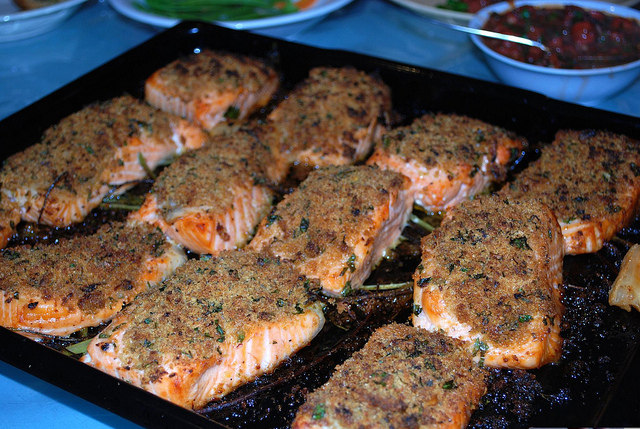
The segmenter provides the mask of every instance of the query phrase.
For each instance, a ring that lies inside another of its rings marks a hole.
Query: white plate
[[[216,21],[215,24],[226,27],[236,29],[246,30],[276,26],[293,23],[323,16],[345,6],[354,0],[317,0],[314,5],[302,11],[274,17],[243,21]],[[180,20],[160,15],[145,12],[138,9],[132,4],[137,0],[108,0],[112,7],[122,14],[132,19],[152,25],[169,28],[177,24]]]
[[[440,8],[437,6],[446,4],[446,0],[391,0],[392,2],[418,13],[445,21],[460,24],[467,24],[474,15],[471,13],[459,12]],[[627,6],[633,6],[640,0],[610,0],[607,2]]]
[[[42,34],[51,30],[57,26],[77,10],[80,5],[87,0],[68,0],[64,2],[32,10],[23,11],[10,0],[0,0],[0,42],[8,42],[22,39]]]

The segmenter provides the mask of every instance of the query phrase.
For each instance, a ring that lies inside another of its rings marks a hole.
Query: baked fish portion
[[[303,172],[320,166],[352,164],[365,159],[369,154],[374,141],[379,137],[385,128],[386,117],[391,115],[391,93],[389,87],[379,79],[354,68],[340,68],[320,67],[310,70],[308,77],[289,93],[268,116],[268,123],[274,127],[271,145],[275,152],[280,154],[285,163]]]
[[[93,104],[65,118],[44,132],[42,141],[8,158],[0,171],[1,201],[1,247],[5,246],[18,220],[33,222],[59,227],[63,227],[81,221],[108,195],[117,195],[132,187],[161,163],[186,150],[201,147],[208,137],[203,131],[184,120],[161,112],[130,96],[124,96]]]
[[[410,215],[413,201],[408,188],[408,180],[399,173],[381,170],[373,166],[329,166],[314,171],[290,194],[286,195],[260,224],[254,237],[248,245],[251,249],[271,252],[284,260],[293,262],[307,277],[319,280],[325,294],[338,296],[362,285],[388,249],[396,243]]]
[[[563,256],[563,243],[560,227],[553,213],[547,206],[532,200],[517,200],[494,196],[484,196],[460,204],[448,211],[440,227],[422,240],[422,260],[414,275],[414,325],[432,331],[440,331],[473,344],[480,358],[487,366],[530,369],[555,361],[560,357],[562,349],[560,330],[564,308],[561,301],[561,291]]]
[[[301,406],[292,425],[293,429],[316,428],[464,428],[486,389],[486,371],[474,362],[472,352],[464,342],[446,336],[439,332],[429,332],[422,329],[400,324],[391,324],[376,330],[362,350],[357,352],[337,369],[326,384],[309,395],[306,403]]]
[[[94,234],[67,239],[61,239],[55,244],[10,247],[3,250],[0,257],[0,324],[7,328],[48,335],[64,336],[86,327],[95,326],[108,321],[138,294],[148,289],[173,273],[177,267],[186,261],[186,255],[178,246],[166,240],[162,232],[148,225],[131,223],[113,223],[102,227]]]
[[[205,49],[178,59],[154,72],[145,82],[145,98],[152,105],[160,109],[187,119],[206,129],[210,130],[220,123],[229,119],[244,119],[256,110],[267,105],[280,85],[279,77],[275,70],[261,60],[244,55]]]
[[[91,341],[83,361],[105,372],[186,408],[197,409],[266,373],[272,371],[284,360],[305,346],[318,334],[324,323],[323,306],[310,298],[308,287],[316,287],[289,264],[267,255],[245,251],[224,251],[217,257],[189,261],[178,269],[174,275],[152,291],[141,295],[115,318],[105,330]]]
[[[580,254],[597,252],[603,244],[629,223],[636,212],[640,198],[640,142],[625,136],[605,131],[583,130],[562,130],[557,133],[553,142],[541,149],[541,156],[517,176],[513,182],[503,188],[502,193],[507,196],[516,198],[523,197],[537,199],[552,208],[562,228],[566,254]]]
[[[278,172],[274,172],[271,154],[260,138],[258,128],[240,127],[219,135],[202,148],[184,155],[163,170],[158,176],[141,209],[130,216],[158,226],[165,234],[191,251],[203,254],[217,254],[221,251],[243,247],[248,242],[260,220],[267,215],[272,206],[274,193],[269,185],[280,178]]]
[[[399,172],[410,178],[415,195],[415,202],[426,209],[435,212],[446,209],[485,190],[493,183],[499,183],[505,181],[508,168],[515,162],[527,146],[526,140],[507,130],[480,120],[461,115],[428,113],[413,120],[410,125],[398,127],[388,132],[378,141],[372,155],[366,163]]]

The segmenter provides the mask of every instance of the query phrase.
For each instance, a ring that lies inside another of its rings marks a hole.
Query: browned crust
[[[255,186],[266,186],[273,182],[268,170],[273,164],[273,159],[268,148],[258,136],[259,128],[241,127],[237,129],[230,130],[228,134],[219,136],[202,148],[183,155],[160,173],[152,189],[157,199],[162,215],[167,217],[169,213],[176,210],[201,207],[209,213],[224,213],[231,210],[238,189],[250,189]]]
[[[392,324],[377,330],[362,350],[357,352],[335,371],[328,383],[308,396],[306,403],[301,406],[292,427],[297,428],[328,427],[355,428],[401,428],[464,427],[485,390],[485,371],[473,362],[471,353],[463,342],[435,333],[404,325]]]
[[[407,161],[414,160],[428,169],[437,167],[445,171],[456,171],[461,164],[471,166],[470,175],[480,173],[483,158],[490,160],[488,175],[496,182],[505,181],[508,165],[519,157],[521,152],[527,145],[526,140],[503,128],[463,115],[435,113],[429,113],[415,119],[410,125],[396,128],[386,133],[376,147],[379,151],[401,157]],[[507,151],[509,155],[505,160],[499,150]]]
[[[15,193],[19,189],[27,189],[37,192],[41,195],[48,193],[48,198],[65,200],[65,194],[75,199],[76,195],[84,196],[88,200],[92,198],[91,191],[100,185],[103,172],[121,169],[122,160],[116,159],[115,154],[117,149],[126,146],[134,136],[154,135],[172,145],[171,138],[172,134],[169,117],[165,114],[156,110],[131,96],[122,96],[105,102],[92,104],[70,115],[45,131],[41,142],[30,147],[8,158],[0,172],[0,181],[3,191]]]
[[[355,248],[364,242],[366,246],[373,246],[374,234],[378,233],[383,219],[378,218],[374,212],[376,208],[388,206],[393,195],[396,195],[407,186],[406,177],[394,172],[381,170],[373,166],[330,166],[313,171],[297,189],[271,210],[270,214],[262,222],[250,247],[260,249],[268,249],[284,259],[311,267],[315,260],[322,260],[317,269],[304,270],[310,277],[312,271],[318,273],[324,269],[338,265],[346,272],[353,272],[362,261],[354,260]]]
[[[542,148],[540,158],[516,177],[514,181],[503,189],[504,194],[516,198],[522,197],[535,198],[550,206],[563,226],[575,222],[589,224],[598,229],[601,236],[600,240],[608,240],[618,231],[626,225],[635,213],[640,197],[640,142],[621,135],[604,131],[582,130],[560,130],[551,144]],[[566,253],[584,253],[588,251],[597,251],[599,246],[589,250],[586,246],[587,237],[581,232],[565,236]]]
[[[422,240],[423,259],[414,275],[416,287],[438,288],[448,312],[453,313],[458,321],[471,327],[470,336],[480,336],[495,345],[506,347],[530,341],[530,332],[526,324],[534,319],[545,318],[548,325],[560,323],[563,311],[560,297],[554,286],[562,280],[551,278],[554,272],[562,272],[552,264],[561,263],[562,248],[557,249],[552,246],[554,237],[560,237],[559,225],[549,208],[535,201],[500,198],[495,196],[485,196],[456,206],[448,212],[440,227]]]
[[[381,80],[353,68],[334,68],[320,67],[311,70],[307,79],[300,83],[277,107],[270,116],[272,123],[276,125],[281,134],[273,147],[292,163],[299,162],[298,156],[304,151],[315,150],[326,155],[336,155],[350,161],[356,161],[355,156],[360,136],[377,118],[391,114],[391,97],[390,90]]]
[[[277,73],[262,60],[241,54],[203,49],[202,51],[178,59],[156,71],[156,77],[164,81],[163,94],[169,97],[176,97],[187,103],[195,101],[206,95],[213,93],[236,92],[240,89],[246,92],[258,93],[269,82],[278,78]]]
[[[146,225],[131,226],[119,223],[113,223],[102,227],[95,234],[63,240],[51,245],[20,246],[3,249],[0,261],[0,288],[7,299],[6,304],[28,300],[29,308],[36,309],[40,300],[58,302],[72,312],[78,309],[89,316],[105,308],[112,306],[119,308],[126,302],[133,298],[132,292],[139,292],[147,287],[141,280],[145,271],[145,261],[151,258],[161,256],[170,246],[161,231]]]
[[[193,362],[194,370],[206,360],[209,366],[214,365],[216,357],[222,358],[218,348],[223,343],[239,344],[266,323],[286,323],[288,316],[302,313],[309,302],[308,288],[317,286],[297,272],[290,264],[282,263],[279,259],[251,252],[227,251],[217,257],[189,261],[177,269],[175,275],[165,281],[161,286],[146,294],[142,295],[121,313],[127,325],[119,347],[118,359],[129,369],[143,372],[142,384],[153,383],[166,375],[165,369],[158,361],[174,361],[176,365],[188,365]],[[122,328],[117,325],[108,327],[101,336],[108,345],[110,336]]]

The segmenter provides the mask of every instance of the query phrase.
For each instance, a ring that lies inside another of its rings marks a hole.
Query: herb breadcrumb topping
[[[239,89],[249,92],[259,92],[268,82],[276,77],[275,71],[259,59],[243,55],[221,51],[213,51],[204,49],[198,53],[183,57],[165,66],[157,71],[159,77],[166,83],[163,87],[167,97],[177,97],[186,102],[191,102],[204,95],[218,94]]]
[[[171,245],[159,229],[144,224],[132,225],[114,222],[100,228],[95,234],[60,240],[57,244],[31,246],[27,245],[5,248],[0,259],[0,288],[10,300],[23,300],[27,297],[40,296],[46,301],[55,301],[71,310],[78,308],[85,313],[91,314],[109,306],[121,307],[124,301],[128,301],[143,288],[147,288],[146,284],[140,284],[145,270],[145,262],[152,258],[161,256]],[[29,303],[29,307],[37,308],[38,300]]]
[[[329,381],[319,389],[309,395],[306,403],[301,406],[292,427],[297,429],[316,427],[366,428],[429,428],[449,424],[453,427],[463,427],[485,391],[486,371],[472,361],[472,354],[463,342],[440,334],[401,324],[391,324],[376,330],[363,349],[357,352],[342,365],[338,367]]]
[[[312,301],[308,289],[316,286],[295,270],[290,264],[282,263],[279,259],[253,252],[225,251],[217,257],[189,261],[176,270],[175,275],[147,294],[140,295],[123,313],[126,326],[117,325],[108,327],[100,336],[104,341],[104,347],[108,348],[109,337],[119,330],[124,330],[118,357],[123,364],[145,373],[143,380],[153,382],[167,373],[159,361],[165,362],[186,360],[207,361],[209,367],[217,360],[222,361],[222,345],[228,343],[239,345],[254,332],[267,323],[279,323],[286,324],[291,316],[303,313]]]
[[[158,200],[158,204],[165,217],[169,217],[169,212],[194,207],[204,208],[209,212],[226,212],[236,198],[236,189],[249,189],[257,185],[268,185],[271,181],[269,177],[270,152],[259,137],[256,130],[246,127],[241,127],[210,142],[202,148],[183,155],[162,171],[152,189]]]
[[[562,252],[560,229],[555,217],[547,206],[532,200],[511,200],[490,195],[459,204],[447,213],[440,227],[422,240],[423,258],[414,275],[415,287],[437,289],[442,296],[447,308],[460,323],[471,327],[471,336],[481,335],[493,344],[506,345],[526,341],[531,334],[526,325],[534,319],[543,318],[548,326],[559,324],[563,309],[560,303],[556,273],[561,276]],[[419,313],[422,309],[417,307],[414,312]]]
[[[174,147],[169,116],[130,96],[126,95],[100,103],[94,103],[67,117],[45,131],[41,142],[32,146],[8,158],[0,172],[0,180],[3,190],[14,190],[26,187],[43,193],[53,185],[50,193],[60,192],[92,198],[91,191],[108,180],[102,173],[120,170],[124,161],[116,156],[118,149],[128,145],[132,137],[153,136],[159,142],[164,141],[169,147]]]

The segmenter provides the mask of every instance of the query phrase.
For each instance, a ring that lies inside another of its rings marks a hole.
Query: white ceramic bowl
[[[36,9],[24,11],[20,10],[11,0],[0,0],[0,42],[11,42],[39,35],[51,30],[59,25],[77,10],[86,0],[70,0]]]
[[[505,84],[541,93],[555,99],[584,104],[594,104],[618,93],[635,81],[640,74],[640,60],[617,66],[594,69],[575,70],[551,68],[533,65],[511,59],[487,47],[478,35],[471,35],[471,40],[482,52],[491,70]],[[474,15],[469,24],[472,28],[481,28],[493,12],[502,13],[519,6],[531,5],[536,7],[574,5],[582,8],[600,11],[608,14],[640,20],[640,11],[627,7],[599,1],[587,0],[517,0],[513,2],[502,2],[484,8]]]

